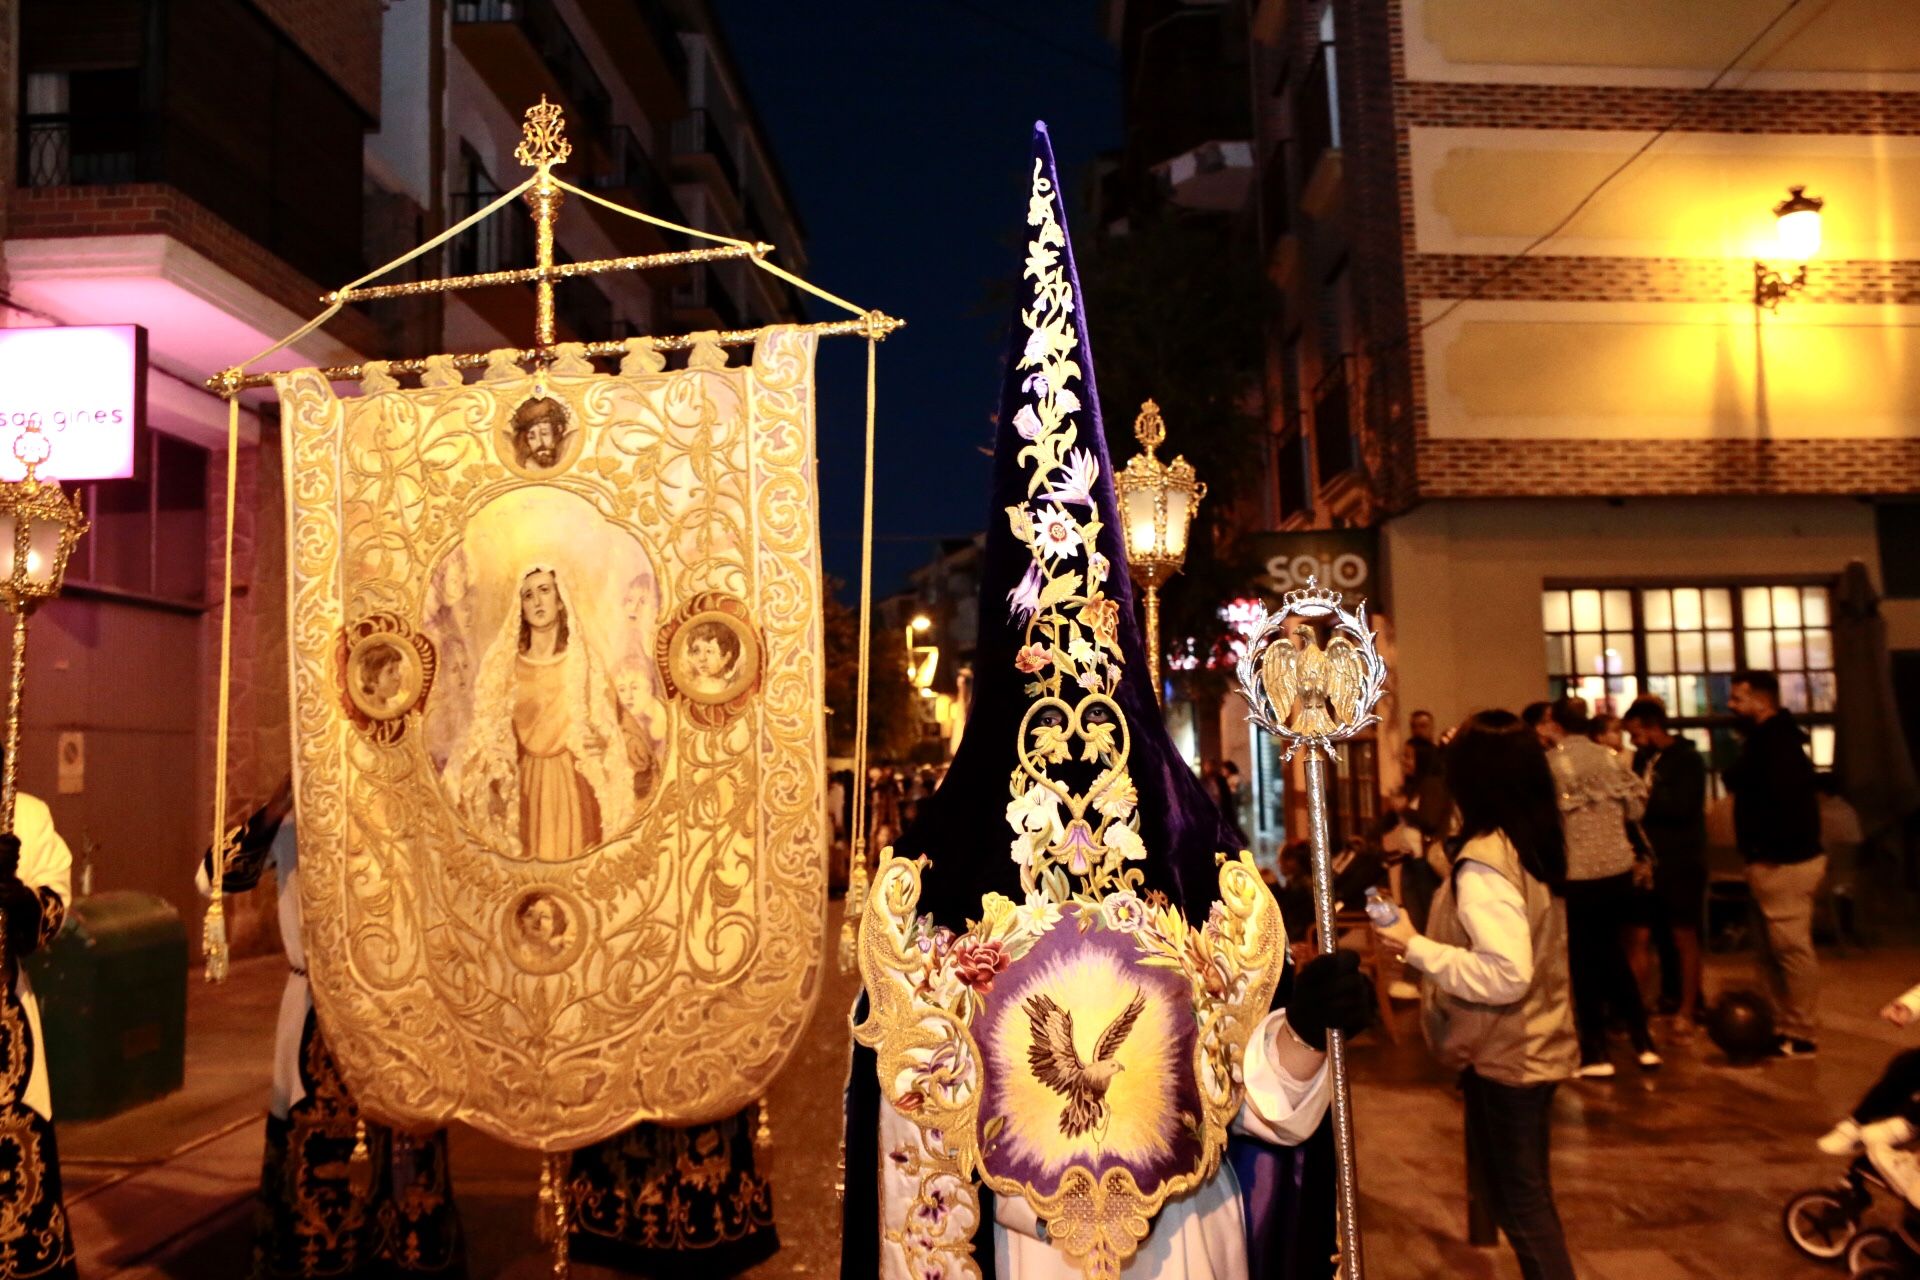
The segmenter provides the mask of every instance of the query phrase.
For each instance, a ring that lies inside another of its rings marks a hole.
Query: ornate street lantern
[[[1197,480],[1192,466],[1180,455],[1169,464],[1157,458],[1154,451],[1165,439],[1165,425],[1157,404],[1151,399],[1144,402],[1133,429],[1145,452],[1136,455],[1114,476],[1131,576],[1145,592],[1149,672],[1157,700],[1162,698],[1158,604],[1158,586],[1182,569],[1187,555],[1189,529],[1197,506],[1206,493],[1206,485]]]
[[[60,592],[73,545],[89,528],[77,492],[70,500],[55,481],[39,480],[36,469],[50,456],[51,444],[37,426],[29,426],[13,443],[13,453],[26,470],[20,481],[0,482],[0,565],[8,570],[0,582],[0,603],[14,616],[4,764],[0,774],[0,831],[11,833],[14,827],[28,617],[37,607]],[[0,950],[4,950],[4,919],[0,917]]]

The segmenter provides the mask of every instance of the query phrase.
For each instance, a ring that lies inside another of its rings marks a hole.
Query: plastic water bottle
[[[1367,888],[1365,896],[1365,910],[1374,925],[1379,928],[1387,928],[1397,923],[1401,915],[1397,906],[1383,890],[1376,886]]]

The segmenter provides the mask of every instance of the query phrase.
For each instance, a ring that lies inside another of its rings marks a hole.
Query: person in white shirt
[[[1469,718],[1453,738],[1445,757],[1446,780],[1459,814],[1458,834],[1448,841],[1452,870],[1434,899],[1424,935],[1404,916],[1377,931],[1382,944],[1422,974],[1423,1019],[1429,1044],[1443,1065],[1460,1071],[1471,1157],[1486,1173],[1493,1217],[1510,1239],[1526,1280],[1572,1280],[1574,1271],[1551,1189],[1549,1147],[1551,1105],[1556,1087],[1578,1067],[1566,940],[1565,883],[1567,859],[1553,772],[1531,726],[1506,711],[1483,711]]]
[[[4,1190],[5,1228],[0,1230],[0,1277],[33,1277],[37,1280],[70,1280],[76,1274],[74,1249],[64,1204],[52,1116],[50,1080],[38,1007],[20,959],[51,941],[63,928],[70,899],[71,855],[43,800],[17,792],[13,834],[0,835],[0,908],[5,920],[5,995],[0,1000],[0,1124],[7,1133]]]

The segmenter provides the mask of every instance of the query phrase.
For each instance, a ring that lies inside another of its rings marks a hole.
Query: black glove
[[[9,833],[0,836],[0,882],[17,877],[21,846],[18,835]]]
[[[1374,1018],[1376,1003],[1371,981],[1360,973],[1359,955],[1342,950],[1329,956],[1316,956],[1301,967],[1295,976],[1292,994],[1285,1007],[1287,1023],[1295,1035],[1313,1049],[1325,1051],[1327,1032],[1331,1028],[1350,1036],[1366,1029]]]

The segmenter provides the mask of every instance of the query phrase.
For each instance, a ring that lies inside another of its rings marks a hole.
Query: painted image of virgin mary
[[[456,756],[460,807],[465,817],[497,846],[519,856],[546,862],[570,860],[628,828],[653,781],[653,760],[645,731],[620,702],[606,666],[570,616],[565,586],[554,569],[538,564],[520,575],[516,602],[482,660],[476,681],[472,722]]]

